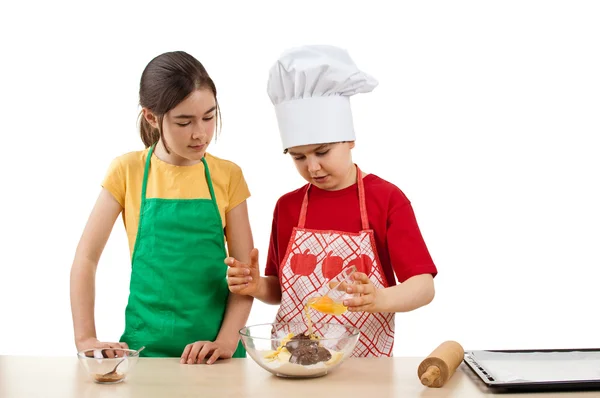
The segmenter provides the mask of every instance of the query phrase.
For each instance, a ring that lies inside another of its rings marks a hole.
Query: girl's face
[[[185,166],[197,163],[202,159],[214,135],[216,119],[216,100],[211,90],[207,88],[195,90],[175,107],[164,115],[162,127],[164,139],[160,139],[156,147],[157,156],[168,163]],[[153,127],[158,128],[157,119],[147,108],[143,109],[144,116]],[[165,141],[168,148],[170,153],[165,150]]]
[[[292,157],[299,173],[305,180],[319,188],[331,191],[343,189],[356,183],[356,169],[352,161],[351,150],[355,146],[354,142],[319,144],[298,146],[289,148],[288,152]]]

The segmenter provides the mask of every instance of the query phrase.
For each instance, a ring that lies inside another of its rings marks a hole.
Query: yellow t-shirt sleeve
[[[228,190],[229,201],[229,205],[227,208],[225,213],[227,213],[250,197],[250,192],[240,167],[233,163],[232,164],[230,174],[230,178]]]
[[[111,163],[106,174],[104,179],[102,183],[102,187],[109,191],[112,195],[123,208],[125,207],[126,183],[125,179],[125,175],[122,163],[119,158],[115,158]]]

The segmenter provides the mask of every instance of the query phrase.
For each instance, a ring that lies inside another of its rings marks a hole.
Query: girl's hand
[[[206,364],[211,365],[219,358],[226,359],[232,357],[235,349],[237,345],[231,348],[231,344],[226,344],[217,340],[213,342],[207,341],[198,341],[186,346],[180,360],[180,363],[185,364],[201,364],[207,357]]]
[[[77,343],[76,346],[78,351],[81,351],[89,349],[101,349],[104,356],[109,358],[122,357],[124,356],[124,352],[118,349],[129,349],[127,343],[121,342],[101,342],[96,338],[88,338]]]

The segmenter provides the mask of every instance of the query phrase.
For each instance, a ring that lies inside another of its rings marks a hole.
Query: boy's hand
[[[365,273],[355,272],[352,276],[355,282],[346,286],[346,292],[349,294],[354,294],[357,296],[350,299],[344,300],[343,304],[348,308],[348,311],[355,312],[381,312],[377,310],[378,306],[378,293],[379,289],[376,288]]]
[[[258,261],[258,251],[255,247],[250,253],[250,264],[243,263],[231,257],[226,258],[225,262],[229,267],[227,274],[227,281],[229,289],[232,293],[243,295],[249,295],[254,296],[258,290],[259,287],[260,277]]]

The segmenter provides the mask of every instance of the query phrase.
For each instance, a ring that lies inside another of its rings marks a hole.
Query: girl
[[[290,154],[298,171],[308,184],[281,197],[275,208],[265,276],[259,277],[258,252],[253,249],[250,264],[231,257],[225,260],[229,266],[228,283],[231,292],[253,296],[267,303],[280,304],[276,322],[303,322],[305,306],[309,297],[315,295],[321,286],[344,269],[354,265],[359,270],[352,275],[355,283],[347,287],[347,293],[354,295],[343,302],[349,311],[339,316],[312,312],[312,321],[350,324],[360,328],[361,335],[353,356],[391,356],[394,342],[394,313],[414,310],[429,303],[434,297],[433,279],[437,271],[422,237],[409,201],[395,185],[375,175],[362,172],[353,162],[351,153],[355,138],[349,101],[351,94],[371,91],[378,84],[373,78],[358,70],[345,50],[328,46],[309,46],[290,50],[283,55],[271,70],[267,92],[275,106],[284,152]]]
[[[229,293],[226,280],[226,242],[230,256],[245,259],[253,246],[246,202],[249,192],[241,170],[236,164],[210,155],[206,151],[212,139],[220,115],[215,85],[202,64],[189,54],[180,51],[161,54],[148,64],[142,74],[139,93],[141,108],[140,131],[145,150],[122,155],[113,161],[104,180],[101,192],[78,245],[71,273],[71,304],[77,350],[92,348],[138,348],[145,345],[144,356],[167,357],[180,357],[182,363],[214,363],[218,358],[243,357],[245,353],[237,332],[247,321],[253,298]],[[105,342],[97,340],[94,319],[94,289],[97,264],[118,214],[122,214],[130,246],[132,268],[129,298],[125,313],[125,330],[119,342]]]

